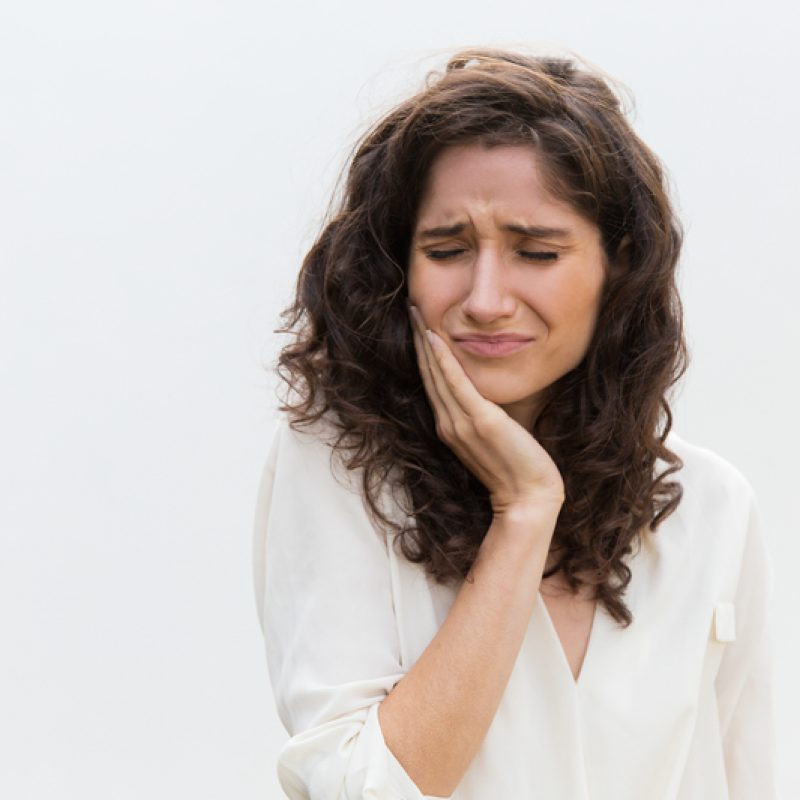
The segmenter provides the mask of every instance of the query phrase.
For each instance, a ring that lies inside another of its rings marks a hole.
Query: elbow
[[[386,745],[377,719],[380,703],[369,707],[328,721],[292,736],[280,751],[277,766],[278,779],[283,790],[291,800],[348,800],[391,797],[406,800],[425,800],[431,796],[435,800],[449,795],[428,795],[412,778]]]
[[[401,771],[414,786],[423,798],[449,798],[455,790],[463,773],[458,769],[458,775],[447,774],[446,759],[436,758],[418,742],[408,740],[416,734],[414,730],[403,724],[407,717],[403,717],[394,705],[390,702],[392,694],[378,706],[379,727],[387,752],[387,757],[395,762],[397,772]]]

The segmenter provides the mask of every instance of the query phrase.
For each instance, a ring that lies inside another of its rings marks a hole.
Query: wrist
[[[538,529],[547,528],[552,531],[564,501],[555,496],[529,498],[524,501],[511,504],[499,509],[494,509],[494,520],[498,521],[502,526],[514,529]]]
[[[552,491],[554,492],[538,492],[529,496],[501,503],[493,503],[493,511],[495,516],[502,516],[513,521],[524,521],[534,518],[559,514],[565,499],[563,492]]]

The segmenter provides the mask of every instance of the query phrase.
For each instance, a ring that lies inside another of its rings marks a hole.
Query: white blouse
[[[623,597],[635,620],[621,629],[598,602],[580,677],[575,681],[540,592],[502,700],[479,750],[452,796],[456,800],[507,798],[570,800],[767,800],[775,797],[770,611],[773,569],[752,487],[737,469],[713,451],[686,442],[671,430],[666,443],[685,463],[671,478],[684,484],[680,506],[628,558],[633,577]],[[389,545],[369,519],[360,491],[361,471],[348,472],[324,441],[324,428],[295,433],[280,416],[263,473],[257,501],[254,546],[254,580],[259,618],[265,639],[269,675],[279,715],[290,737],[277,756],[278,778],[287,796],[296,800],[418,800],[425,797],[383,740],[377,707],[420,656],[442,625],[458,589],[441,586]]]

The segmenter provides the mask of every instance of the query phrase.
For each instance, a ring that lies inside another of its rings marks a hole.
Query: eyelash
[[[520,255],[532,261],[554,261],[558,259],[558,254],[554,252],[535,252],[519,250]],[[427,256],[436,261],[442,261],[449,257],[463,253],[465,249],[456,249],[454,250],[431,250],[427,251]]]

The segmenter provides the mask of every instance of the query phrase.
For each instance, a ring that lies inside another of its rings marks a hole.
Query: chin
[[[530,399],[541,391],[543,387],[533,386],[528,389],[524,390],[514,387],[508,387],[498,386],[498,381],[487,380],[485,386],[480,382],[476,381],[475,386],[484,398],[499,405],[504,406],[523,402]]]

